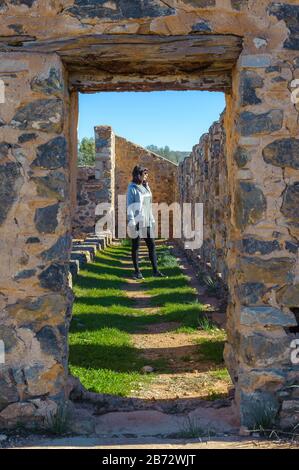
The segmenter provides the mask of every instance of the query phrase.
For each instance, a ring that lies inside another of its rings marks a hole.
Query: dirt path
[[[211,376],[210,372],[214,367],[213,363],[200,358],[194,341],[200,337],[210,338],[206,332],[186,333],[173,333],[182,325],[177,322],[165,322],[161,316],[161,322],[146,326],[145,330],[131,335],[134,345],[149,362],[160,361],[161,365],[158,370],[154,370],[154,377],[148,386],[143,386],[140,390],[132,391],[132,396],[140,399],[151,400],[173,400],[190,398],[205,399],[212,394],[220,398],[228,396],[228,385],[227,380],[222,380]],[[134,308],[139,312],[141,311],[149,315],[159,313],[159,307],[152,307],[150,302],[151,296],[148,290],[144,290],[144,285],[142,281],[136,281],[126,275],[124,288],[128,297],[134,300]],[[191,286],[197,289],[201,302],[205,302],[204,294],[197,282],[192,270],[185,260],[178,258],[181,269],[189,279]],[[131,275],[131,262],[130,257],[123,257],[122,262],[127,274]],[[218,304],[216,299],[206,297],[206,302],[209,306]],[[140,248],[140,260],[148,255],[145,247]]]

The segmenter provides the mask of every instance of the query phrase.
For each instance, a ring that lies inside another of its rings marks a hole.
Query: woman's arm
[[[134,224],[135,226],[135,214],[136,206],[137,192],[136,188],[135,188],[131,186],[128,187],[127,196],[127,210],[128,224]]]
[[[151,224],[155,224],[155,220],[152,209],[152,193],[148,185],[148,189],[150,192],[151,198],[150,213],[150,220]]]

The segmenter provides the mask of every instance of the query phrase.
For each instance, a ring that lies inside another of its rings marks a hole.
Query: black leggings
[[[157,259],[156,255],[155,242],[154,238],[151,237],[150,229],[148,226],[147,231],[147,237],[144,238],[145,241],[148,249],[149,256],[154,272],[157,272],[158,268],[157,267]],[[135,238],[132,238],[132,259],[135,271],[136,272],[140,271],[139,270],[139,252],[140,240],[140,236],[139,236]]]

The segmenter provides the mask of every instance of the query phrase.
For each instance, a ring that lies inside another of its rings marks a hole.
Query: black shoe
[[[159,271],[157,271],[153,273],[153,277],[167,277],[167,276]]]
[[[139,271],[140,272],[135,272],[133,275],[133,279],[138,280],[143,280],[144,278],[141,272]]]

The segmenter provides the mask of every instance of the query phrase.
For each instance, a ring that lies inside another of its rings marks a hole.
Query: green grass
[[[104,252],[98,253],[94,263],[87,265],[85,270],[81,271],[74,286],[75,301],[70,332],[70,369],[72,374],[78,376],[85,387],[90,390],[95,392],[126,396],[137,383],[146,381],[146,377],[140,375],[140,370],[145,364],[131,343],[130,333],[136,329],[136,312],[133,308],[133,301],[126,296],[122,288],[124,270],[119,258],[127,253],[128,249],[121,246],[107,248]]]
[[[230,377],[227,369],[225,368],[221,368],[223,369],[219,369],[211,371],[209,373],[211,377],[216,379],[218,380],[222,380],[229,381],[230,379]]]
[[[250,412],[251,426],[249,426],[250,430],[257,432],[262,436],[269,437],[274,429],[276,424],[278,411],[276,406],[273,406],[270,402],[269,404],[261,403],[257,401],[252,403],[250,407]]]
[[[131,271],[125,271],[120,258],[130,256],[130,244],[124,243],[109,247],[104,251],[98,252],[94,262],[81,271],[74,284],[75,300],[69,338],[70,349],[69,360],[71,373],[79,377],[82,383],[87,389],[95,392],[123,396],[129,396],[132,390],[137,390],[150,382],[154,374],[144,375],[141,370],[143,366],[150,365],[155,368],[155,373],[168,373],[168,364],[164,358],[152,362],[143,358],[133,344],[131,334],[144,329],[147,325],[163,322],[175,322],[181,325],[177,331],[193,332],[198,331],[199,326],[204,320],[204,306],[198,302],[195,290],[189,286],[187,278],[182,273],[175,259],[166,246],[157,247],[159,267],[168,277],[159,279],[152,277],[151,268],[147,262],[142,262],[141,266],[145,279],[142,283],[141,290],[147,290],[150,295],[151,305],[157,308],[157,312],[151,315],[134,308],[134,300],[127,297],[125,287],[125,277],[131,275]],[[198,345],[200,355],[220,363],[220,351],[224,338],[220,338],[219,334],[212,331],[212,343],[201,341]]]
[[[57,410],[56,413],[52,413],[47,416],[45,422],[46,420],[46,427],[47,431],[51,434],[58,435],[65,434],[70,431],[71,417],[71,412],[67,405],[60,405]]]
[[[216,364],[222,364],[224,361],[223,357],[223,353],[226,336],[224,330],[215,330],[212,332],[210,332],[209,337],[202,337],[197,339],[196,343],[198,346],[198,353],[203,360],[214,362]]]
[[[175,331],[175,333],[180,334],[180,333],[185,334],[193,334],[197,332],[199,330],[195,327],[185,326],[184,326],[177,328]]]
[[[203,315],[204,316],[199,317],[198,322],[198,328],[204,331],[210,332],[217,331],[217,327],[212,323],[210,319]]]
[[[179,439],[194,439],[198,438],[211,437],[216,435],[215,431],[211,429],[207,429],[206,426],[202,427],[200,425],[200,419],[193,417],[188,416],[183,423],[179,431],[170,436],[171,437]]]

